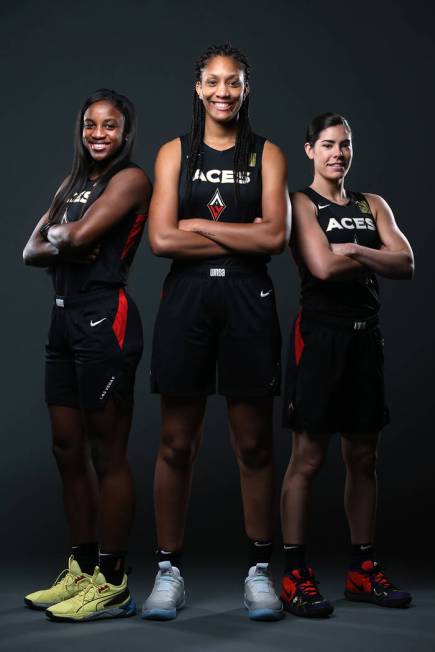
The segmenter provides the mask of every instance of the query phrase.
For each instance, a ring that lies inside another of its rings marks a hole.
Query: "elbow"
[[[22,256],[24,264],[27,266],[32,264],[32,257],[28,247],[26,246],[23,251]]]
[[[333,275],[331,271],[328,267],[324,266],[320,266],[313,269],[310,269],[311,274],[316,278],[319,280],[323,281],[327,281],[331,279]]]
[[[163,236],[159,235],[149,235],[149,242],[152,253],[157,257],[164,257],[170,255],[170,249],[168,245],[168,239]]]
[[[267,249],[267,253],[271,255],[278,255],[282,253],[286,248],[288,244],[288,240],[285,231],[272,239]]]

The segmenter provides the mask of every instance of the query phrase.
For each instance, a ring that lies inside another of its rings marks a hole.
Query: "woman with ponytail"
[[[154,254],[172,259],[171,270],[164,283],[162,299],[155,326],[151,370],[152,391],[161,394],[161,442],[155,470],[155,504],[159,566],[154,588],[143,607],[143,618],[173,619],[184,603],[184,584],[181,572],[181,556],[193,465],[199,445],[208,395],[218,392],[226,397],[232,444],[239,466],[246,532],[250,550],[245,587],[245,603],[251,618],[274,620],[282,616],[282,607],[275,593],[269,572],[271,550],[273,475],[272,450],[272,409],[274,396],[279,392],[281,336],[276,311],[273,286],[266,267],[271,254],[280,254],[288,240],[290,211],[285,157],[277,146],[252,132],[249,120],[250,68],[244,53],[228,44],[209,47],[196,63],[191,133],[166,143],[158,153],[155,169],[155,190],[150,209],[149,239]]]
[[[37,224],[22,254],[26,264],[49,268],[54,283],[55,297],[46,351],[46,371],[45,390],[52,428],[53,451],[62,478],[64,506],[73,542],[67,568],[50,588],[26,595],[25,604],[31,608],[44,609],[51,620],[83,621],[98,618],[128,616],[135,613],[135,605],[130,595],[124,570],[125,551],[134,508],[134,488],[126,454],[132,415],[135,372],[142,353],[142,328],[137,308],[125,291],[128,273],[142,233],[148,209],[151,187],[143,171],[130,161],[135,135],[135,111],[127,97],[103,88],[87,98],[79,112],[76,125],[73,169],[56,194],[49,210]]]

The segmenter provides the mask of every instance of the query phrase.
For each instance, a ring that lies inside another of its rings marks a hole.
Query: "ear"
[[[203,96],[201,88],[201,82],[199,81],[197,81],[195,85],[195,89],[200,100],[204,99],[203,98]]]
[[[306,154],[309,159],[312,160],[314,159],[314,149],[311,145],[310,143],[305,143],[304,147],[305,151]]]

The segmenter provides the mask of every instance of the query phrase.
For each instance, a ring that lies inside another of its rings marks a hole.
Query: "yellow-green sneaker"
[[[83,588],[88,586],[91,581],[91,575],[82,572],[78,563],[74,558],[72,554],[68,561],[68,568],[62,571],[50,588],[41,590],[28,594],[24,599],[25,605],[31,608],[43,610],[53,605],[68,599],[78,594]]]
[[[127,583],[127,578],[125,574],[120,585],[109,584],[97,566],[90,582],[81,592],[69,599],[52,606],[46,610],[48,618],[55,621],[81,622],[98,619],[134,616],[136,613],[136,605],[130,594]]]

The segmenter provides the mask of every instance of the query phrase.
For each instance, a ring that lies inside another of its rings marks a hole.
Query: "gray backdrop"
[[[380,450],[380,514],[378,542],[382,550],[394,549],[406,556],[414,544],[428,545],[425,534],[433,491],[433,284],[432,275],[433,209],[431,156],[433,137],[433,21],[426,3],[388,0],[359,3],[315,0],[255,2],[98,1],[2,2],[1,14],[3,163],[2,184],[2,328],[3,371],[1,375],[2,421],[2,543],[8,551],[64,551],[69,542],[62,511],[59,477],[50,453],[50,436],[43,396],[43,350],[52,299],[51,283],[44,271],[23,266],[20,254],[34,224],[49,205],[53,193],[71,165],[73,120],[83,99],[96,88],[108,85],[131,97],[138,110],[139,134],[135,157],[152,178],[154,156],[161,143],[189,130],[194,59],[210,44],[228,39],[246,51],[252,65],[252,120],[255,130],[280,145],[288,156],[290,189],[297,189],[310,182],[310,168],[303,151],[305,123],[315,115],[332,109],[347,116],[354,130],[355,159],[348,183],[354,189],[379,193],[392,205],[396,218],[414,246],[417,272],[414,282],[382,281],[388,392],[393,421],[383,434]],[[215,534],[222,554],[243,548],[243,534],[237,470],[229,445],[223,398],[210,398],[203,443],[195,473],[187,539],[189,550],[213,550]],[[148,393],[148,369],[153,322],[168,261],[151,257],[145,237],[132,271],[130,289],[141,310],[146,345],[138,376],[130,454],[138,489],[138,512],[132,539],[133,550],[151,551],[153,546],[152,485],[153,463],[158,444],[159,398]],[[311,521],[311,545],[323,545],[338,553],[349,543],[342,508],[343,471],[337,437],[331,447],[328,463],[317,481]],[[298,304],[298,281],[295,267],[286,252],[271,263],[285,341]],[[290,434],[280,428],[278,402],[276,424],[276,454],[280,478],[290,454]]]

